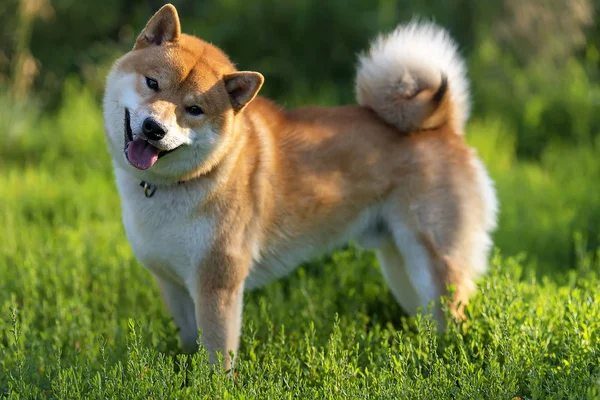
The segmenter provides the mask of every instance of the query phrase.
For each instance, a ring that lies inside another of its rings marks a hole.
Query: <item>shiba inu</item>
[[[185,350],[196,349],[199,329],[213,363],[219,350],[224,353],[226,369],[233,365],[228,352],[237,352],[241,326],[243,292],[288,274],[300,263],[352,240],[376,251],[383,275],[398,303],[410,314],[434,302],[434,317],[444,326],[439,300],[451,284],[454,289],[452,308],[459,317],[479,275],[485,272],[496,216],[496,198],[492,183],[475,152],[464,143],[463,134],[470,107],[465,67],[454,42],[444,29],[432,24],[412,22],[376,39],[369,50],[359,57],[356,84],[357,105],[329,108],[307,107],[288,111],[257,95],[265,79],[259,72],[239,71],[220,49],[193,36],[182,34],[177,11],[172,5],[165,5],[150,19],[131,51],[116,61],[108,77],[104,103],[105,128],[121,200],[123,223],[136,258],[155,276],[166,305],[180,331],[180,339]]]

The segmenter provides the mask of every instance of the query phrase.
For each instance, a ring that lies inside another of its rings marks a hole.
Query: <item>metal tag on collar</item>
[[[157,187],[147,182],[143,181],[141,181],[140,186],[143,187],[144,191],[144,194],[146,198],[150,198],[155,194]]]

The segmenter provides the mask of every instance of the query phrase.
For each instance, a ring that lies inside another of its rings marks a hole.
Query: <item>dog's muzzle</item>
[[[147,138],[144,138],[138,135],[134,138],[131,126],[131,117],[129,109],[125,107],[124,120],[124,154],[127,161],[136,168],[141,170],[145,170],[151,167],[160,158],[182,147],[182,145],[170,150],[162,150],[155,146],[151,141],[157,142],[166,136],[166,133],[157,122],[149,118],[145,120],[142,126],[142,131]]]

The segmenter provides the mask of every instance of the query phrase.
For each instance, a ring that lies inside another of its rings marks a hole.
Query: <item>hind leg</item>
[[[406,270],[405,264],[402,256],[398,250],[393,240],[389,239],[376,252],[382,274],[388,285],[394,297],[401,307],[410,315],[414,315],[421,304],[420,296],[412,285],[410,278]]]
[[[396,220],[390,227],[397,247],[403,256],[405,264],[405,273],[414,289],[421,307],[426,308],[431,302],[435,302],[434,311],[434,316],[442,328],[446,325],[439,301],[441,296],[448,294],[448,288],[452,287],[453,291],[450,308],[456,318],[460,319],[464,317],[463,308],[475,286],[475,279],[485,270],[487,257],[488,239],[487,234],[476,229],[455,229],[455,236],[448,236],[440,235],[436,224],[430,225],[421,225],[416,229],[404,222]],[[390,286],[400,284],[393,281]]]
[[[404,223],[397,222],[390,225],[393,237],[393,243],[381,253],[387,257],[387,261],[395,262],[386,262],[386,266],[382,268],[389,286],[399,302],[407,304],[407,311],[414,315],[419,307],[425,312],[433,302],[433,315],[442,330],[445,326],[445,321],[438,301],[443,294],[445,286],[440,280],[437,271],[436,260],[432,258],[430,252],[419,236]],[[402,295],[395,294],[403,291]]]
[[[424,177],[418,175],[406,177],[401,183],[402,189],[390,199],[384,216],[387,227],[405,262],[405,271],[418,296],[421,306],[427,306],[431,301],[435,301],[434,315],[438,321],[444,322],[439,301],[440,296],[448,294],[448,288],[452,286],[451,310],[456,318],[463,318],[463,308],[475,287],[475,280],[486,271],[488,254],[491,245],[490,232],[494,229],[497,206],[493,187],[483,168],[475,157],[468,162],[457,164],[448,163]]]

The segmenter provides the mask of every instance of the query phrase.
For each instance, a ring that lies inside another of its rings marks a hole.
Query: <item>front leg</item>
[[[200,273],[197,293],[195,294],[196,318],[198,329],[202,331],[201,343],[208,350],[210,363],[215,364],[217,351],[221,351],[224,358],[224,366],[227,371],[232,368],[234,361],[229,354],[230,350],[237,355],[241,330],[244,282],[249,267],[249,258],[240,254],[240,248],[234,251],[220,250],[217,254],[213,254],[202,267]]]
[[[206,290],[200,293],[199,300],[196,306],[196,316],[198,323],[198,327],[202,332],[202,343],[206,348],[209,353],[209,359],[212,365],[217,361],[216,352],[221,351],[224,358],[224,366],[226,370],[231,369],[234,362],[229,353],[231,350],[236,355],[238,350],[241,328],[243,301],[243,283],[236,288],[226,289],[216,289]]]
[[[196,351],[198,335],[194,303],[187,289],[183,286],[167,279],[162,278],[157,275],[154,275],[159,287],[164,302],[176,325],[178,326],[181,343],[184,351],[188,353]]]

